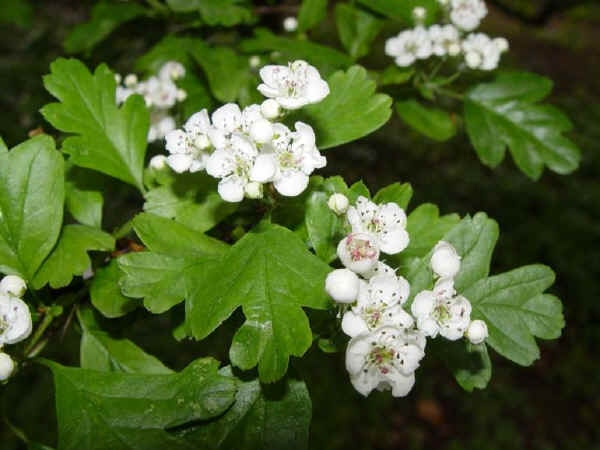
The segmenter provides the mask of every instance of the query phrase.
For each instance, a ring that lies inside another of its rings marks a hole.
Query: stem
[[[46,309],[46,314],[42,322],[38,327],[35,332],[32,338],[28,344],[25,349],[25,357],[31,357],[30,354],[32,350],[37,343],[39,341],[43,334],[50,325],[55,318],[54,314],[49,310],[51,309]]]
[[[23,431],[19,428],[12,424],[5,414],[4,415],[3,420],[9,429],[22,441],[26,444],[29,444],[29,440]]]

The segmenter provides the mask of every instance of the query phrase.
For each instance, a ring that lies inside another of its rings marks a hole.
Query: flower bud
[[[252,55],[249,59],[249,63],[250,67],[254,69],[258,68],[261,62],[260,57],[257,55]]]
[[[340,241],[337,248],[337,255],[344,266],[356,273],[361,274],[370,272],[374,268],[378,261],[379,255],[379,249],[375,239],[372,235],[365,233],[352,233]]]
[[[187,93],[186,91],[182,89],[178,89],[176,95],[177,101],[181,102],[187,99]]]
[[[0,293],[9,294],[16,297],[22,297],[25,293],[27,288],[24,280],[18,276],[14,275],[9,275],[4,277],[0,283]]]
[[[325,289],[328,294],[338,303],[352,303],[357,299],[360,285],[358,276],[350,270],[346,269],[338,269],[331,272],[326,278]]]
[[[412,14],[414,20],[417,24],[422,25],[424,22],[427,16],[427,10],[423,7],[418,6],[413,9]]]
[[[484,342],[489,335],[487,325],[484,321],[480,320],[475,320],[470,323],[465,335],[471,343],[476,345]]]
[[[331,195],[328,201],[328,206],[335,214],[340,215],[345,214],[349,206],[349,202],[348,198],[344,195],[339,193],[334,193],[336,194]]]
[[[116,73],[114,74],[115,82],[118,84],[120,84],[122,80],[122,78],[120,74]]]
[[[268,120],[264,119],[259,119],[254,122],[250,128],[250,136],[256,143],[263,144],[270,142],[272,140],[274,131],[273,126]]]
[[[509,50],[509,43],[507,39],[502,37],[498,38],[493,39],[494,46],[495,45],[499,52],[503,53]]]
[[[278,118],[280,114],[281,109],[279,104],[276,100],[272,99],[266,99],[261,105],[261,112],[266,119],[272,120]]]
[[[287,17],[283,22],[283,27],[285,31],[289,32],[293,32],[297,30],[298,26],[298,21],[295,17],[291,16],[292,17]]]
[[[153,169],[159,171],[164,170],[167,166],[167,160],[166,156],[162,155],[157,155],[153,157],[152,157],[149,163],[149,166]]]
[[[15,367],[14,362],[11,357],[7,354],[2,352],[0,355],[0,381],[5,381],[10,377],[13,372]]]
[[[137,75],[133,74],[129,74],[125,77],[124,82],[125,86],[128,87],[132,87],[138,84],[138,79]]]
[[[261,183],[255,182],[249,182],[245,187],[245,193],[248,198],[253,199],[259,199],[263,197],[263,186]]]
[[[452,245],[444,241],[440,241],[435,247],[431,259],[431,267],[435,274],[443,278],[453,278],[460,271],[460,257]]]
[[[465,61],[468,67],[472,69],[476,69],[479,68],[482,62],[482,59],[479,53],[471,51],[466,53],[465,57]]]

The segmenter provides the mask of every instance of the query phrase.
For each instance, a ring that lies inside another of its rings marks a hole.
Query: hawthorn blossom
[[[333,299],[335,301],[339,303],[353,303],[358,297],[360,286],[360,281],[357,275],[353,272],[347,269],[337,269],[328,274],[325,284],[325,290]]]
[[[432,291],[426,290],[417,294],[411,306],[411,311],[417,322],[417,327],[427,336],[434,338],[439,334],[445,338],[453,341],[462,337],[465,333],[470,323],[471,305],[469,301],[463,296],[456,296],[453,279],[440,278]]]
[[[4,352],[0,352],[0,381],[4,381],[8,379],[12,374],[14,370],[15,366],[14,362],[10,356]]]
[[[481,21],[487,14],[487,8],[485,2],[482,0],[451,0],[451,5],[450,18],[453,24],[464,31],[471,31],[475,29],[480,25]]]
[[[428,31],[421,26],[415,28],[403,31],[397,36],[387,40],[385,46],[385,53],[394,58],[397,65],[401,67],[406,67],[410,66],[420,59],[427,59],[432,55],[433,47]]]
[[[502,53],[508,49],[508,41],[503,38],[499,38],[493,39],[483,33],[474,33],[467,36],[462,45],[466,63],[469,68],[487,71],[495,70],[498,66],[501,58]]]
[[[394,275],[383,274],[372,277],[369,282],[361,281],[356,305],[349,311],[344,314],[342,322],[342,329],[348,336],[353,337],[373,331],[383,326],[393,326],[401,328],[411,328],[414,323],[413,319],[402,307],[409,295],[410,291],[409,283],[402,277],[398,277]]]
[[[349,206],[349,201],[347,197],[343,194],[339,193],[335,193],[330,196],[328,200],[328,207],[337,215],[341,215],[346,213]]]
[[[454,247],[446,241],[439,241],[434,248],[431,259],[431,266],[434,273],[441,278],[452,278],[456,276],[460,269],[461,263],[461,258]]]
[[[347,215],[347,219],[354,233],[371,233],[376,239],[378,248],[384,253],[392,255],[400,252],[408,246],[409,242],[409,236],[406,230],[406,226],[407,218],[404,210],[395,203],[389,203],[377,205],[361,195],[357,200],[356,205],[348,209]]]
[[[372,333],[358,335],[350,341],[346,351],[346,368],[349,373],[351,382],[356,390],[364,396],[368,396],[373,389],[377,389],[381,391],[391,389],[393,397],[402,397],[407,395],[413,387],[415,380],[414,373],[423,357],[426,343],[423,335],[415,331],[389,326],[385,326]]]
[[[317,69],[304,61],[298,60],[286,66],[276,65],[269,65],[262,68],[259,73],[263,83],[258,86],[258,90],[266,97],[275,99],[282,108],[290,110],[298,109],[306,105],[321,102],[330,92],[327,82],[322,79]]]
[[[212,147],[209,135],[212,126],[206,108],[190,117],[184,125],[182,129],[173,130],[166,135],[166,149],[170,154],[167,159],[167,162],[172,169],[178,173],[181,173],[186,171],[195,172],[205,169]]]
[[[31,334],[32,328],[32,320],[28,306],[19,298],[3,292],[0,296],[0,347],[6,344],[14,344],[25,339]]]
[[[26,290],[26,284],[24,280],[20,277],[15,275],[6,275],[0,282],[0,293],[6,295],[10,295],[16,297],[21,297],[25,294]]]
[[[371,234],[365,233],[351,233],[339,242],[337,249],[337,254],[340,260],[345,267],[358,274],[368,273],[374,269],[378,263],[379,253],[379,248],[375,240]]]
[[[452,56],[456,56],[462,51],[460,34],[457,28],[451,24],[443,25],[436,25],[431,26],[428,30],[429,36],[432,42],[432,53],[437,56],[443,56],[447,55]]]

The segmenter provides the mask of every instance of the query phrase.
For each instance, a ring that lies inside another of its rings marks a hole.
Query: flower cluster
[[[310,173],[326,165],[326,160],[320,153],[316,145],[316,136],[311,126],[302,122],[296,122],[293,130],[277,120],[283,117],[285,110],[298,109],[305,105],[319,102],[329,94],[329,88],[316,69],[303,61],[297,61],[285,66],[266,66],[259,71],[263,82],[257,89],[268,98],[261,104],[254,104],[242,109],[236,104],[229,103],[214,111],[210,117],[206,109],[191,116],[181,129],[174,130],[166,135],[167,163],[177,173],[205,171],[219,180],[218,193],[227,202],[239,202],[245,198],[262,198],[264,184],[271,183],[280,194],[286,196],[297,196],[308,187]]]
[[[9,275],[4,277],[0,283],[0,349],[5,345],[15,344],[25,339],[31,334],[32,328],[32,321],[30,312],[28,306],[21,298],[26,292],[26,285],[23,279],[17,276]],[[8,379],[14,370],[14,363],[8,354],[0,351],[0,381]]]
[[[185,76],[185,68],[179,62],[169,61],[162,66],[157,76],[152,76],[141,82],[135,74],[129,74],[123,78],[117,74],[116,78],[118,85],[116,89],[116,98],[117,104],[121,104],[134,94],[142,95],[151,113],[151,122],[148,134],[148,142],[153,142],[162,139],[170,132],[176,128],[175,119],[168,113],[177,103],[186,99],[187,95],[185,91],[177,87],[175,81]]]
[[[391,255],[399,253],[409,245],[409,236],[406,230],[406,213],[395,202],[377,205],[362,196],[358,198],[355,206],[348,207],[348,200],[342,194],[333,194],[328,202],[330,207],[338,216],[344,213],[351,231],[339,244],[337,254],[345,268],[335,270],[327,276],[325,289],[334,300],[343,305],[342,330],[351,338],[346,351],[346,366],[352,383],[358,392],[366,396],[374,389],[383,390],[391,389],[393,397],[408,395],[415,382],[415,372],[425,354],[426,337],[435,338],[438,334],[453,341],[465,335],[474,344],[482,343],[487,336],[487,327],[483,321],[470,321],[471,305],[464,296],[457,296],[454,287],[454,279],[460,270],[460,257],[453,246],[441,240],[432,251],[430,266],[437,280],[433,291],[424,291],[416,295],[409,312],[406,308],[411,289],[408,281],[379,259],[380,253]]]
[[[479,26],[481,21],[487,14],[487,9],[483,0],[439,0],[443,7],[444,15],[443,23],[433,25],[427,29],[422,23],[426,15],[426,11],[422,8],[415,8],[413,15],[419,24],[414,28],[403,31],[398,35],[387,40],[385,48],[386,54],[394,58],[397,65],[401,67],[407,67],[412,65],[418,60],[428,59],[433,56],[442,57],[448,56],[453,57],[463,56],[465,64],[472,69],[490,71],[498,67],[502,53],[508,50],[509,46],[508,41],[504,38],[497,38],[493,39],[483,33],[470,33]]]

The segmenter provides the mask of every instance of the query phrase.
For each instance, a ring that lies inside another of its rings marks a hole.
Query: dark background
[[[494,172],[481,165],[463,133],[445,144],[435,144],[415,134],[395,118],[372,136],[328,153],[327,175],[341,173],[349,183],[363,178],[373,191],[394,181],[410,181],[416,193],[412,205],[435,202],[444,213],[457,212],[462,215],[482,210],[498,221],[502,232],[495,255],[493,273],[538,261],[552,266],[559,276],[552,291],[563,300],[567,325],[560,340],[540,343],[542,358],[531,367],[522,369],[492,352],[493,376],[487,389],[469,394],[462,391],[440,362],[426,358],[413,391],[406,399],[394,399],[388,394],[375,393],[366,401],[353,391],[344,369],[342,355],[325,355],[314,349],[296,368],[306,377],[313,401],[312,449],[600,449],[600,372],[596,354],[600,344],[600,136],[600,6],[597,2],[518,0],[488,1],[491,11],[481,30],[494,35],[505,35],[512,47],[502,66],[534,71],[552,78],[557,83],[551,101],[568,112],[576,127],[571,136],[583,150],[581,169],[568,177],[546,172],[539,182],[533,182],[520,173],[509,158]],[[28,26],[0,25],[0,134],[11,147],[27,137],[27,132],[40,126],[50,128],[36,111],[51,100],[40,82],[54,58],[64,55],[61,44],[72,25],[85,21],[93,1],[33,1],[34,13]],[[0,394],[4,413],[35,440],[51,444],[56,442],[52,383],[45,369],[33,367]],[[202,344],[175,344],[168,332],[176,317],[151,318],[142,312],[135,312],[135,323],[125,330],[136,342],[175,368],[205,352],[221,356],[231,334],[227,328]],[[142,20],[122,27],[85,59],[91,65],[104,61],[126,73],[134,59],[168,31],[167,25]],[[46,354],[66,364],[77,364],[78,332],[73,326],[64,341],[49,348]],[[119,213],[127,207],[140,209],[141,199],[126,189],[117,203],[108,198],[105,223],[116,224],[125,220]],[[0,433],[1,449],[24,448],[4,424]],[[329,36],[333,27],[326,22],[315,36]],[[280,23],[282,16],[265,17],[265,24]],[[397,30],[396,26],[382,34],[382,39]]]

